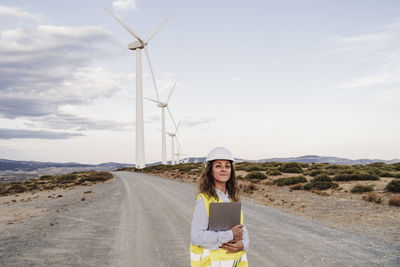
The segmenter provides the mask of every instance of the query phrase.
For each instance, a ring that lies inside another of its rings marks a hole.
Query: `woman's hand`
[[[244,246],[242,241],[241,240],[237,241],[238,240],[234,240],[227,243],[224,243],[221,247],[221,248],[226,250],[229,252],[227,252],[228,254],[233,253],[235,253],[243,250]]]
[[[241,240],[243,235],[243,225],[241,224],[237,225],[236,225],[231,228],[231,230],[233,234],[233,240]]]

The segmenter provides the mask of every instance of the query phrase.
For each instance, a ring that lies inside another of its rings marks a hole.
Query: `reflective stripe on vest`
[[[223,267],[227,266],[244,267],[248,267],[247,256],[245,251],[236,252],[236,253],[227,254],[225,249],[221,249],[213,250],[209,250],[200,246],[196,246],[190,243],[191,265],[193,267]],[[197,197],[198,200],[201,196],[203,198],[207,211],[208,216],[209,214],[209,204],[212,202],[223,202],[219,199],[216,199],[212,197],[209,197],[204,194],[200,193]],[[243,213],[241,213],[241,218],[240,223],[243,224]]]

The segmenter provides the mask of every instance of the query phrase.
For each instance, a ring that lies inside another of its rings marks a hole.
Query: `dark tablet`
[[[209,210],[209,226],[208,230],[217,231],[221,231],[230,230],[234,226],[240,224],[241,212],[241,202],[214,202],[210,203]]]

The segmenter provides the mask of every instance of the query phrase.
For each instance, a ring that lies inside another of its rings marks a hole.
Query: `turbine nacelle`
[[[159,102],[158,102],[157,106],[161,108],[167,107],[169,105],[167,103]]]
[[[128,49],[130,50],[143,49],[144,47],[146,45],[138,41],[135,41],[128,44]]]

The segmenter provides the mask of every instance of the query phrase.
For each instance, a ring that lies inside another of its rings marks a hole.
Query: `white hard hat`
[[[229,150],[223,147],[216,147],[209,152],[207,156],[206,161],[207,162],[219,159],[222,160],[229,160],[234,162],[235,161],[234,158]]]

